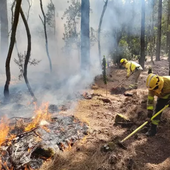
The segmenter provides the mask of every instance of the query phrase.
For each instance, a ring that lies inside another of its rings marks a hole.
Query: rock
[[[133,97],[133,93],[129,92],[125,92],[124,95],[124,96]]]
[[[97,99],[101,100],[105,103],[112,103],[110,99],[101,97]]]
[[[86,99],[92,99],[92,95],[87,92],[85,92],[81,95]]]
[[[94,90],[99,88],[97,84],[92,84],[91,89],[93,89]]]

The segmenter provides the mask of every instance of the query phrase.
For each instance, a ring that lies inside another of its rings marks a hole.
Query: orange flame
[[[4,141],[5,141],[9,131],[9,123],[7,118],[6,117],[2,117],[0,121],[0,147]]]
[[[46,103],[42,104],[38,109],[37,106],[34,112],[35,112],[35,117],[33,117],[33,121],[25,127],[25,131],[29,131],[35,128],[39,125],[42,120],[51,120],[51,116],[48,112],[48,103]]]
[[[71,141],[68,141],[67,144],[68,145],[65,149],[65,151],[70,151],[72,149],[72,145]]]

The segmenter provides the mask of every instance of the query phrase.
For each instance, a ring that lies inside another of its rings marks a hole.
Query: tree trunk
[[[49,62],[50,67],[50,71],[52,74],[52,64],[49,52],[48,43],[47,29],[46,26],[46,16],[44,12],[43,7],[42,0],[40,0],[40,5],[44,20],[41,19],[41,20],[43,24],[44,29],[45,41],[46,51]]]
[[[151,23],[152,21],[151,25],[151,29],[152,33],[151,42],[152,43],[151,46],[151,61],[153,65],[154,63],[153,57],[154,55],[154,43],[155,45],[154,41],[155,37],[154,30],[154,9],[155,1],[153,0],[151,1],[152,5],[151,3],[152,13],[152,17],[151,21],[152,19]]]
[[[127,2],[128,7],[129,6],[131,6],[131,13],[129,21],[130,21],[127,25],[127,40],[128,46],[130,44],[131,38],[132,35],[134,22],[135,12],[134,7],[135,9],[134,3],[130,3],[132,2],[129,0]],[[129,24],[130,23],[132,24]]]
[[[170,0],[168,0],[168,16],[167,21],[168,19],[167,23],[168,27],[167,34],[167,42],[168,50],[168,54],[169,68],[169,76],[170,74]]]
[[[155,3],[154,0],[151,0],[149,3],[149,4],[151,7],[151,14],[149,27],[147,29],[149,34],[148,35],[148,39],[149,45],[144,45],[149,48],[147,49],[148,51],[149,56],[150,54],[152,64],[154,65],[153,57],[154,55],[154,43],[155,45],[154,40],[155,35],[154,32],[154,7]]]
[[[102,13],[100,19],[98,30],[98,44],[99,58],[99,62],[101,67],[102,65],[101,60],[102,62],[101,52],[101,48],[100,39],[101,27],[103,19],[104,14],[106,10],[108,2],[108,0],[106,0],[103,7]]]
[[[168,13],[167,14],[167,35],[166,48],[166,52],[169,56],[170,41],[170,0],[168,0],[168,4],[167,9]]]
[[[10,43],[7,57],[6,62],[6,82],[4,88],[4,95],[5,99],[8,99],[9,97],[9,86],[11,78],[10,67],[10,62],[13,49],[15,42],[16,31],[19,19],[19,13],[22,0],[17,0],[16,3],[15,11],[14,16],[14,20],[12,26],[12,30]]]
[[[7,0],[0,0],[0,13],[1,29],[1,43],[0,41],[1,47],[0,45],[1,57],[5,60],[7,54],[8,44],[8,17],[7,13],[8,15],[7,8]]]
[[[144,68],[145,58],[145,0],[142,0],[141,13],[141,55],[139,59],[139,61],[140,65]]]
[[[156,55],[156,61],[160,61],[160,57],[161,43],[161,27],[162,13],[162,0],[159,0],[158,11],[158,25],[157,40]]]
[[[28,24],[24,14],[22,8],[20,8],[20,13],[25,26],[26,31],[28,40],[27,51],[27,53],[25,59],[23,74],[25,82],[30,93],[33,98],[34,101],[38,100],[36,99],[29,83],[27,76],[27,68],[30,57],[31,51],[31,36]]]
[[[81,67],[82,71],[88,70],[89,69],[90,61],[90,46],[89,29],[89,25],[90,17],[89,19],[90,13],[90,4],[89,0],[82,0],[81,5]]]

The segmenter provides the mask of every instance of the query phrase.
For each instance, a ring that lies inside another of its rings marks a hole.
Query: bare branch
[[[20,13],[25,26],[26,31],[28,40],[27,51],[26,58],[25,56],[25,61],[24,65],[23,74],[25,81],[26,84],[30,93],[34,100],[35,101],[37,100],[32,90],[27,77],[27,68],[30,57],[31,51],[31,36],[27,21],[23,12],[22,8],[20,8]]]
[[[42,0],[40,0],[40,5],[42,13],[44,18],[43,23],[44,29],[45,41],[46,47],[46,51],[49,62],[50,68],[51,73],[52,71],[52,65],[50,56],[48,46],[48,39],[46,25],[46,16],[44,12],[43,7]]]
[[[28,9],[27,16],[27,20],[28,22],[30,10],[32,6],[32,0],[27,0],[28,4]],[[31,2],[30,3],[30,1],[31,1]]]
[[[101,51],[100,38],[101,27],[103,19],[104,14],[107,7],[108,1],[109,0],[106,0],[104,5],[103,8],[102,13],[100,19],[98,30],[98,45],[99,55],[99,59],[100,67],[102,65],[101,60],[102,62],[101,55]]]

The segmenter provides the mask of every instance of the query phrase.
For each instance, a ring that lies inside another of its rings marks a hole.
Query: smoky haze
[[[36,97],[43,102],[44,101],[49,101],[50,103],[61,104],[66,100],[72,99],[78,90],[86,88],[89,84],[93,82],[93,79],[96,75],[101,74],[98,57],[97,40],[91,48],[91,55],[90,59],[91,67],[83,78],[81,77],[80,70],[80,52],[78,49],[74,48],[67,54],[62,51],[65,44],[64,40],[63,42],[64,25],[67,19],[63,17],[64,12],[71,2],[67,0],[53,0],[56,10],[55,18],[56,20],[56,34],[48,37],[49,45],[49,52],[51,57],[53,68],[52,76],[50,73],[49,64],[45,48],[45,43],[43,26],[39,16],[43,17],[40,8],[39,0],[30,0],[32,4],[29,15],[28,23],[30,28],[32,39],[32,44],[31,59],[41,60],[39,64],[35,66],[28,66],[28,78]],[[122,5],[121,1],[112,1],[110,0],[103,19],[101,39],[102,55],[108,55],[114,49],[115,43],[115,35],[112,34],[113,30],[122,30],[123,26],[128,24],[132,27],[139,28],[140,29],[132,29],[131,34],[140,35],[141,6],[140,2],[136,2],[132,12],[132,8],[131,3]],[[11,93],[20,93],[28,91],[23,80],[21,81],[18,80],[19,70],[14,62],[14,58],[17,58],[17,51],[23,54],[27,48],[27,39],[25,29],[21,17],[20,18],[16,38],[17,44],[14,48],[11,61],[11,70],[12,80],[9,88]],[[104,3],[103,0],[90,0],[90,6],[91,10],[90,17],[90,25],[95,31],[96,37],[100,18]],[[1,66],[0,89],[1,99],[3,96],[3,89],[5,81],[4,70],[5,72],[4,61],[0,56]],[[11,27],[10,23],[11,21],[11,10],[10,10],[12,1],[8,1],[8,8],[9,30]],[[28,10],[28,5],[27,1],[23,1],[22,5],[26,15]],[[25,93],[23,103],[29,102],[30,98],[29,94]],[[47,11],[47,4],[51,1],[45,0],[43,3],[45,14]],[[80,21],[78,19],[77,30],[80,31]]]

